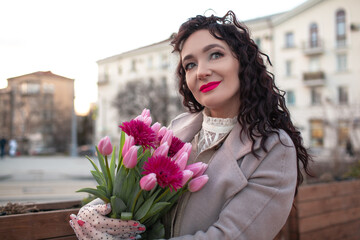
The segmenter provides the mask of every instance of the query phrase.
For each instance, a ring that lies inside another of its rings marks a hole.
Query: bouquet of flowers
[[[185,143],[173,135],[172,131],[156,122],[151,126],[152,121],[149,110],[145,108],[140,115],[128,122],[124,122],[119,126],[121,130],[119,152],[112,145],[109,137],[102,138],[96,147],[98,160],[100,167],[95,164],[93,160],[86,156],[95,169],[91,173],[99,185],[95,188],[83,188],[77,192],[86,192],[94,195],[111,204],[112,210],[108,217],[139,221],[146,226],[146,231],[141,236],[146,239],[164,238],[164,228],[160,218],[171,209],[181,195],[187,191],[195,192],[201,189],[208,181],[208,176],[204,174],[208,164],[200,162],[188,165],[187,163],[192,147],[190,143]]]

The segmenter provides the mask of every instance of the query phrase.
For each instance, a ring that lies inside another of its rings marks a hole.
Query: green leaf
[[[145,162],[151,155],[151,153],[149,149],[146,149],[144,153],[142,151],[142,147],[140,147],[138,151],[138,156],[144,155],[138,160],[138,163],[136,167],[140,173],[143,171],[143,166]],[[139,154],[140,149],[141,151]]]
[[[103,181],[103,182],[107,182],[106,181],[104,177],[99,169],[95,163],[87,156],[86,157],[90,162],[96,171],[99,175]]]
[[[107,170],[105,165],[105,161],[102,155],[99,151],[97,146],[96,145],[96,150],[98,155],[98,159],[102,172],[103,175],[105,179],[106,183],[108,183],[109,179],[109,177],[107,173]]]
[[[111,200],[112,213],[115,213],[116,218],[118,218],[120,217],[122,212],[126,209],[126,205],[125,204],[121,199],[121,198],[114,196],[112,196],[110,200]]]
[[[96,186],[97,190],[101,191],[106,197],[107,195],[107,198],[110,198],[111,194],[108,194],[107,189],[107,187],[102,185],[98,185],[100,186]]]
[[[113,149],[110,165],[109,167],[111,178],[114,182],[115,171],[116,165],[115,160],[116,162],[115,152],[116,154],[116,147],[113,148]]]
[[[131,212],[122,212],[121,215],[121,220],[131,220],[133,215]]]
[[[102,174],[96,171],[91,171],[91,173],[96,181],[97,181],[99,185],[103,185],[105,184],[105,180],[103,178]]]
[[[123,189],[122,193],[121,191],[121,195],[129,208],[132,204],[131,199],[131,197],[133,194],[133,189],[137,188],[136,187],[136,179],[135,172],[133,169],[129,169],[128,175],[127,176],[124,182]]]
[[[114,182],[113,193],[113,195],[120,197],[122,196],[124,182],[126,178],[127,174],[126,170],[124,166],[121,166],[119,170],[116,174]],[[123,199],[124,201],[124,198]]]
[[[143,238],[145,239],[164,239],[165,237],[165,229],[163,223],[162,225],[160,221],[158,221],[152,225],[151,226],[150,228],[146,230],[146,237]]]
[[[86,192],[94,195],[98,197],[107,203],[111,201],[109,199],[105,194],[104,195],[102,191],[98,189],[88,188],[82,188],[82,189],[75,191],[78,192]]]
[[[160,191],[160,188],[159,190],[144,202],[143,204],[135,214],[134,218],[136,219],[134,220],[139,220],[141,219],[147,214],[151,207],[155,199]]]
[[[118,169],[119,171],[119,168],[122,164],[122,152],[125,141],[125,132],[121,131],[120,142],[119,150],[118,161],[119,159]]]
[[[148,212],[141,220],[141,222],[143,222],[155,215],[161,212],[166,206],[170,205],[170,203],[168,202],[160,202],[153,204]]]

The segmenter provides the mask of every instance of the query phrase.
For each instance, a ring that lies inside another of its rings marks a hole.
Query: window
[[[318,27],[316,23],[314,23],[310,25],[310,47],[313,48],[319,47],[318,32]]]
[[[148,64],[148,69],[152,69],[153,67],[153,57],[151,57],[153,56],[149,57],[147,63],[148,63],[147,66]]]
[[[255,38],[255,43],[258,47],[260,50],[261,46],[261,40],[258,36],[258,38]]]
[[[161,56],[161,69],[167,69],[169,65],[168,58],[168,56],[164,54]]]
[[[54,84],[46,83],[45,83],[43,85],[43,92],[49,94],[55,93],[54,92],[55,87]]]
[[[345,46],[346,40],[346,24],[345,19],[346,21],[345,15],[345,11],[343,10],[338,10],[336,13],[336,39],[337,45],[338,47]]]
[[[348,102],[348,88],[343,86],[339,86],[341,87],[338,87],[338,98],[339,104],[347,104]]]
[[[136,61],[134,58],[131,63],[131,70],[132,72],[136,72]]]
[[[290,106],[294,106],[295,104],[295,95],[294,91],[290,90],[286,92],[286,100],[288,105]]]
[[[313,147],[321,147],[323,146],[324,134],[324,125],[323,120],[312,119],[314,120],[310,120],[310,127],[311,145]]]
[[[347,55],[345,54],[338,54],[336,57],[336,61],[337,71],[339,72],[343,72],[347,70]]]
[[[321,92],[320,88],[316,87],[312,87],[311,90],[311,105],[320,105],[321,103]]]
[[[294,36],[292,32],[287,32],[285,35],[285,46],[286,48],[290,48],[294,47]]]
[[[292,75],[292,62],[291,60],[287,60],[285,63],[285,75],[289,77],[290,76]]]
[[[345,146],[347,141],[348,141],[349,137],[349,122],[345,120],[339,120],[338,125],[338,145],[343,146]]]
[[[121,75],[123,70],[122,71],[122,66],[120,65],[119,64],[117,69],[118,71],[118,75]]]
[[[40,85],[39,83],[29,82],[23,82],[20,87],[21,89],[21,93],[24,94],[36,94],[40,92]]]
[[[318,57],[311,57],[309,60],[309,71],[313,73],[314,72],[319,72],[320,70],[320,62]]]

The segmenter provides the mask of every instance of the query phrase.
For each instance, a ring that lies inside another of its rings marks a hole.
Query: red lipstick
[[[222,82],[220,81],[213,81],[215,82],[210,82],[201,86],[199,90],[204,93],[205,93],[214,89]]]

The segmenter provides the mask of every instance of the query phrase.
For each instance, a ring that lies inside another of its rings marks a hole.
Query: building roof
[[[142,49],[143,50],[148,48],[149,49],[153,48],[151,47],[160,46],[168,42],[173,38],[173,34],[170,34],[172,35],[168,38],[159,42],[148,45],[138,48],[131,50],[118,54],[98,60],[97,63],[105,62],[110,60],[118,59],[125,55],[137,54],[136,53],[136,52],[140,52],[143,53]]]
[[[306,1],[300,5],[285,13],[274,18],[273,21],[274,25],[277,25],[288,20],[293,17],[297,16],[298,15],[321,2],[325,1],[327,0],[309,0],[307,1]]]
[[[75,80],[70,78],[65,77],[55,74],[50,71],[38,71],[36,72],[35,72],[19,76],[6,79],[9,81],[10,79],[10,81],[14,79],[21,78],[26,77],[24,76],[28,76],[45,77],[54,77],[67,79],[71,80]]]

